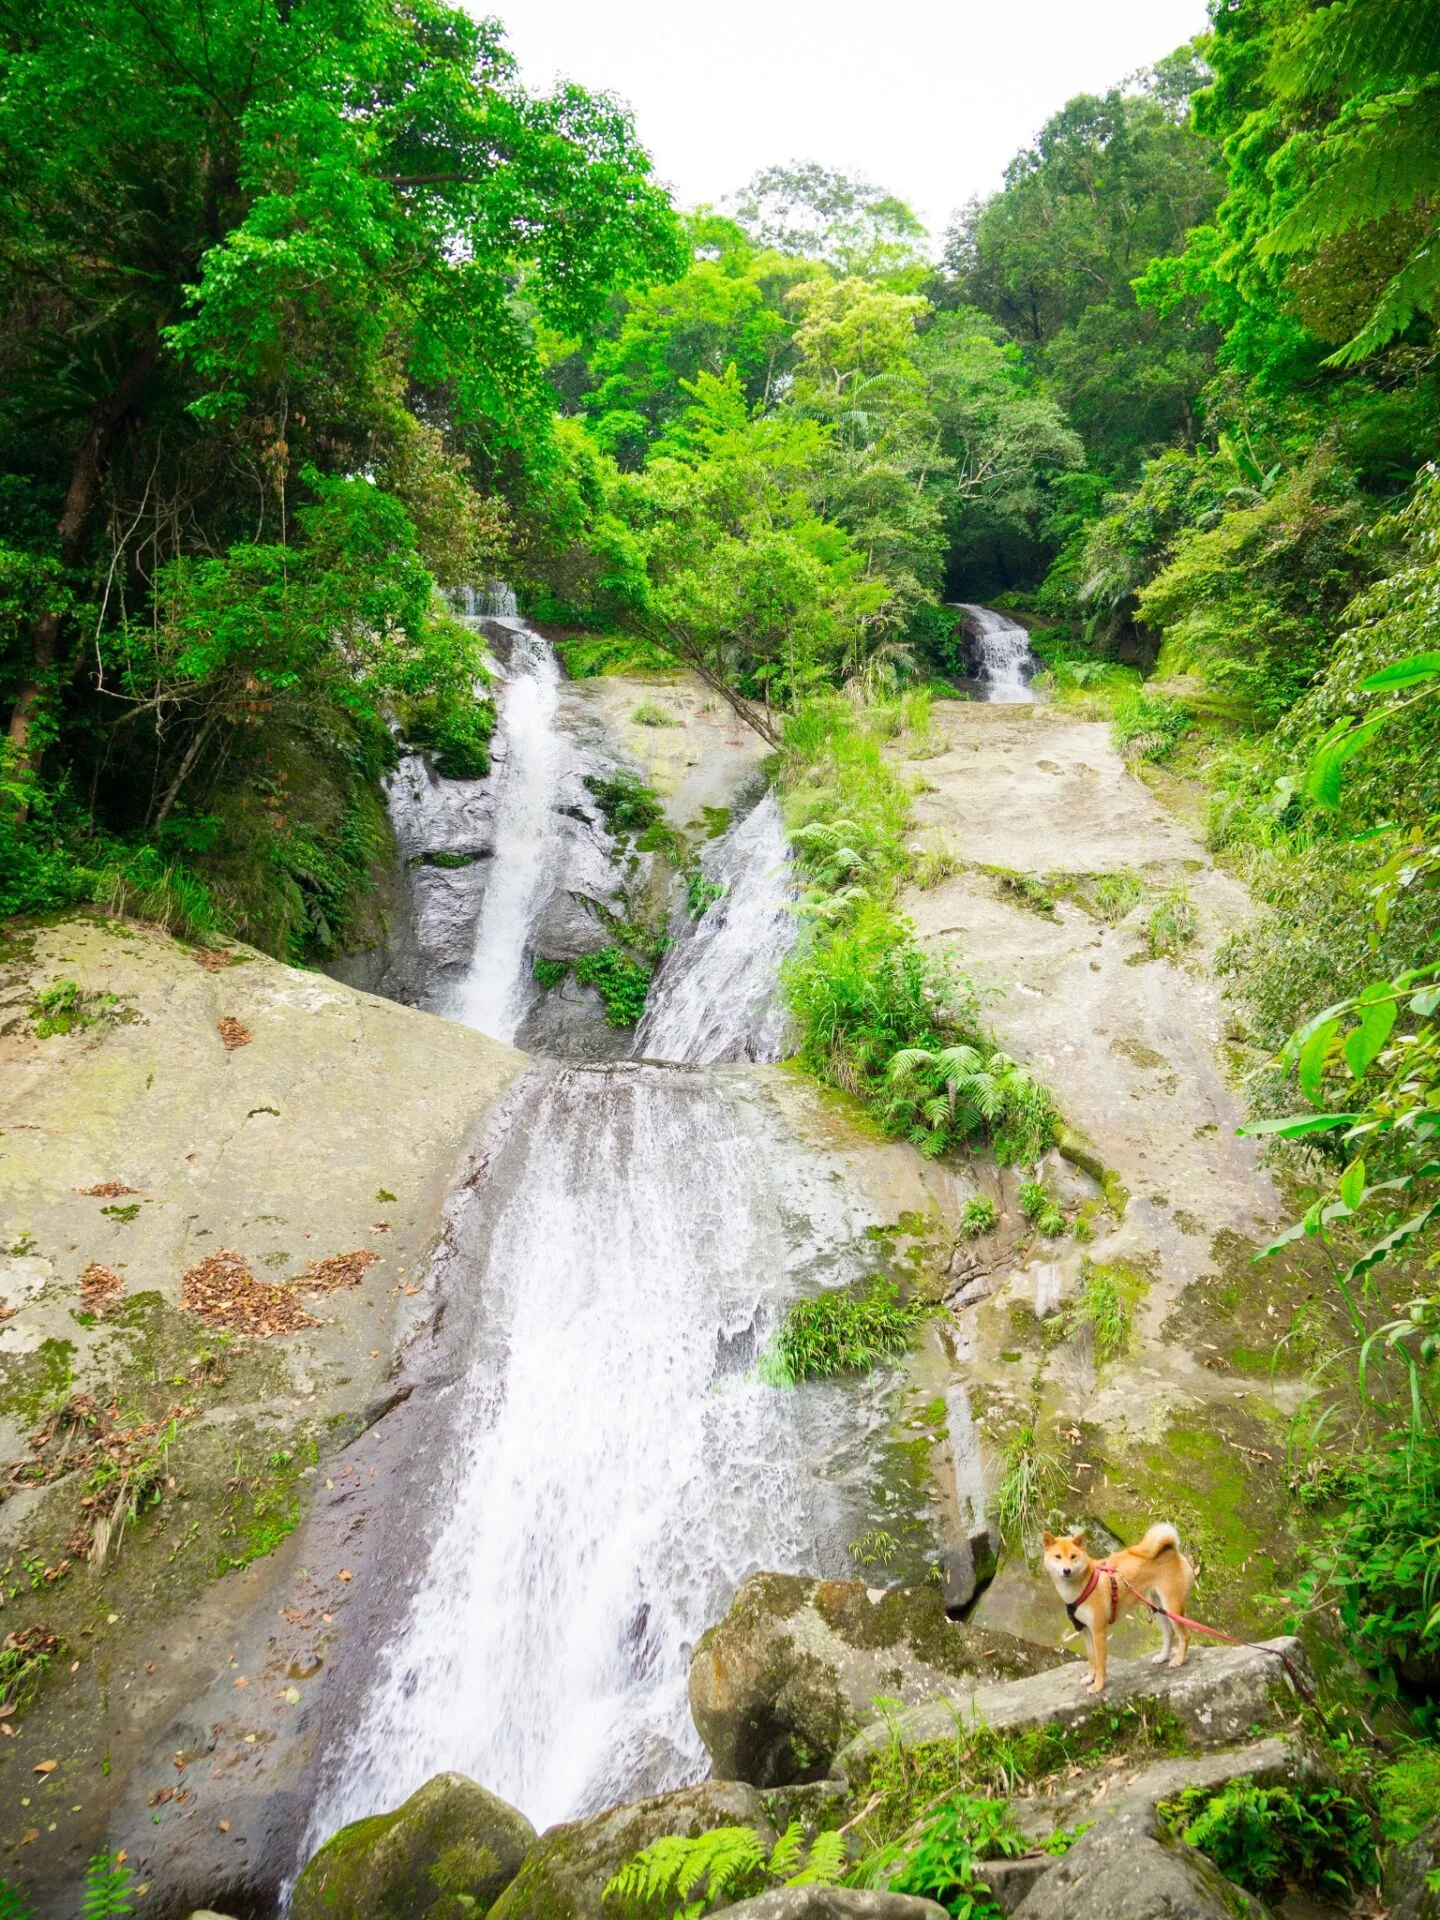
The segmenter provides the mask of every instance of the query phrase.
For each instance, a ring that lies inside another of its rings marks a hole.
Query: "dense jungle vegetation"
[[[776,747],[806,887],[807,934],[790,979],[808,1063],[935,1152],[981,1127],[1021,1160],[1054,1125],[1043,1093],[986,1042],[963,986],[935,976],[897,918],[906,798],[881,750],[966,663],[952,600],[998,601],[1032,623],[1053,696],[1106,714],[1131,760],[1205,785],[1211,846],[1240,869],[1267,910],[1226,959],[1253,1053],[1256,1125],[1282,1137],[1303,1215],[1291,1236],[1329,1260],[1353,1339],[1325,1382],[1346,1405],[1301,1481],[1322,1528],[1303,1601],[1334,1609],[1379,1688],[1432,1716],[1440,1689],[1440,1439],[1436,1405],[1440,1088],[1433,883],[1440,869],[1434,778],[1440,663],[1440,361],[1440,11],[1428,0],[1214,0],[1209,32],[1152,70],[1061,106],[990,197],[959,212],[937,258],[911,209],[881,189],[807,164],[768,169],[718,209],[671,206],[622,107],[572,86],[540,98],[521,87],[498,29],[434,0],[261,0],[242,14],[182,0],[0,0],[0,685],[9,726],[0,773],[0,915],[48,913],[87,900],[138,911],[198,938],[229,931],[294,960],[319,960],[360,938],[386,829],[377,783],[402,738],[429,748],[447,773],[482,773],[492,718],[476,639],[449,615],[446,591],[504,577],[576,672],[686,662]]]

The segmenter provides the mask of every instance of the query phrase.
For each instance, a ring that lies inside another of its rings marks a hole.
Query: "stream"
[[[680,905],[630,1061],[538,1060],[518,1086],[485,1179],[466,1212],[441,1286],[461,1354],[430,1490],[428,1550],[381,1650],[352,1728],[327,1756],[305,1852],[346,1822],[396,1805],[437,1771],[460,1770],[522,1809],[539,1827],[703,1777],[707,1764],[685,1698],[690,1649],[748,1573],[760,1568],[848,1576],[847,1542],[867,1524],[870,1436],[886,1430],[895,1381],[780,1389],[761,1384],[754,1366],[791,1298],[854,1279],[874,1263],[864,1235],[876,1218],[819,1153],[784,1128],[745,1064],[779,1060],[786,1045],[778,969],[794,937],[786,841],[778,805],[767,794],[706,848],[700,865],[713,901],[697,921]],[[469,967],[428,1004],[501,1040],[516,1037],[536,996],[529,939],[553,887],[562,817],[555,792],[574,745],[556,726],[559,670],[547,642],[515,621],[501,693],[488,857]]]

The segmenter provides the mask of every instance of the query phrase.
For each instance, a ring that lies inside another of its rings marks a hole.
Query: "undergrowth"
[[[1179,1838],[1211,1859],[1228,1880],[1261,1897],[1295,1884],[1347,1902],[1361,1886],[1376,1885],[1379,1875],[1373,1819],[1361,1802],[1335,1785],[1263,1786],[1242,1777],[1218,1792],[1192,1786],[1158,1808],[1162,1819]]]
[[[930,1309],[918,1302],[901,1302],[896,1284],[876,1274],[859,1293],[838,1289],[790,1304],[761,1369],[770,1384],[791,1385],[803,1379],[828,1377],[841,1373],[867,1370],[885,1359],[897,1358],[908,1349],[916,1326]]]

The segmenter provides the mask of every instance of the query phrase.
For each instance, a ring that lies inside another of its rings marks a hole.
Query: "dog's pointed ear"
[[[1086,1531],[1084,1527],[1074,1529],[1070,1537],[1075,1544],[1080,1545],[1084,1543]]]
[[[1054,1544],[1055,1538],[1052,1534],[1047,1531],[1042,1533],[1042,1543],[1044,1548],[1048,1549]]]

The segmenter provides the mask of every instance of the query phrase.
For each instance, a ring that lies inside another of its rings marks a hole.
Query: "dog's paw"
[[[1151,1663],[1158,1667],[1163,1666],[1170,1662],[1172,1657],[1168,1649],[1163,1649],[1153,1657]]]
[[[1186,1660],[1188,1650],[1182,1650],[1170,1656],[1168,1663],[1171,1667],[1179,1667],[1184,1665]]]

